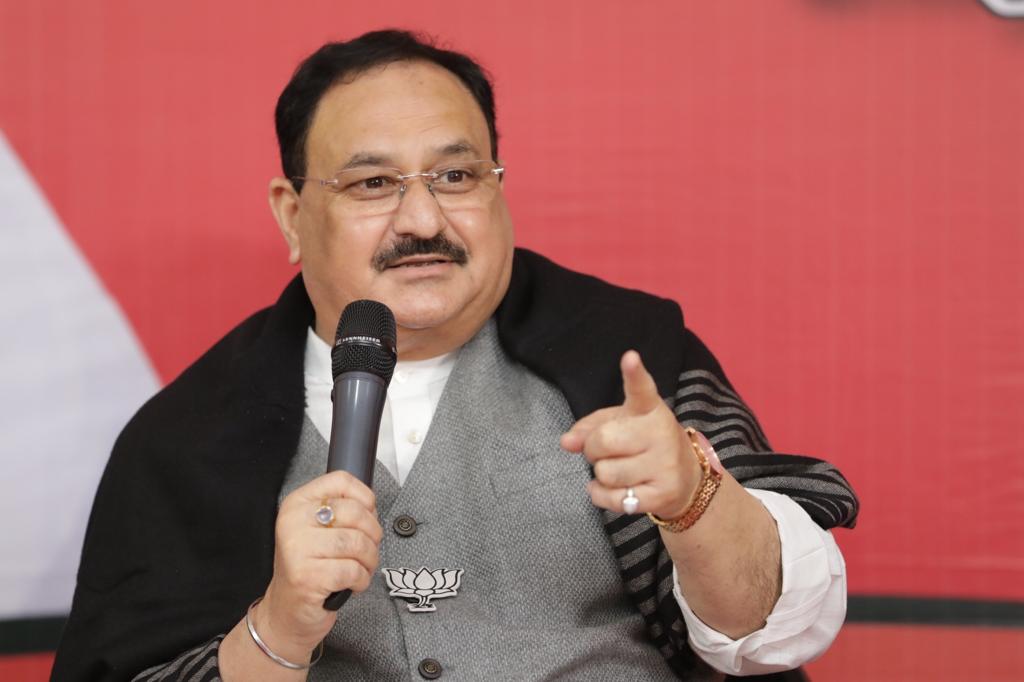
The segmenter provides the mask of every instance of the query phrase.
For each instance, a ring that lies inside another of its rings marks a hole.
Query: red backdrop
[[[838,463],[859,492],[864,506],[857,531],[837,533],[848,563],[850,593],[1024,600],[1024,118],[1024,22],[999,19],[971,0],[551,2],[344,3],[310,0],[295,4],[2,1],[0,9],[0,126],[103,282],[124,309],[163,380],[169,380],[240,318],[274,299],[292,272],[265,201],[267,180],[279,171],[272,122],[275,98],[299,60],[322,42],[389,25],[423,30],[482,60],[495,76],[502,153],[518,241],[580,270],[677,299],[760,417],[776,449],[817,454]],[[830,653],[820,665],[832,675],[875,660]],[[895,642],[900,637],[871,635],[856,642],[858,652]],[[1009,638],[1008,652],[1024,644],[1018,629],[983,639]]]

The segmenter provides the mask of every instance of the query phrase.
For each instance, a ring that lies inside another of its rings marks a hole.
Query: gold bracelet
[[[663,519],[651,513],[646,514],[655,524],[669,532],[678,533],[686,530],[695,524],[701,517],[706,510],[721,484],[722,473],[713,469],[708,457],[699,443],[697,431],[688,426],[685,430],[690,440],[691,447],[700,464],[702,472],[701,480],[690,501],[687,506],[681,514],[671,519]]]

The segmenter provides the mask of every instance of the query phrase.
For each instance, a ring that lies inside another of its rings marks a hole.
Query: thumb
[[[620,362],[625,399],[624,406],[627,412],[635,415],[646,414],[663,404],[654,381],[644,366],[639,354],[633,350],[625,352]]]

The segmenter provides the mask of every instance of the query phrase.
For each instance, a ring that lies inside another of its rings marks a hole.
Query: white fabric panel
[[[133,412],[158,388],[159,382],[128,322],[85,260],[6,139],[0,131],[0,343],[0,544],[0,619],[65,614],[69,610],[84,531],[96,486],[116,435]]]

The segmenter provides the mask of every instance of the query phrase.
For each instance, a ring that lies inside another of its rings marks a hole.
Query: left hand
[[[701,470],[684,431],[669,408],[658,394],[656,385],[636,351],[627,351],[620,361],[625,399],[621,406],[600,409],[579,420],[559,441],[564,450],[583,454],[594,467],[594,479],[588,483],[588,491],[595,506],[623,513],[622,500],[631,486],[640,502],[636,513],[650,512],[666,519],[675,518],[685,510],[701,478]]]

